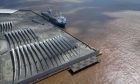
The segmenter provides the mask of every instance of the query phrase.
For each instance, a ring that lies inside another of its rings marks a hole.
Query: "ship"
[[[50,9],[46,12],[41,12],[42,17],[47,20],[53,24],[62,28],[65,28],[66,22],[66,17],[65,17],[61,14],[56,14]]]

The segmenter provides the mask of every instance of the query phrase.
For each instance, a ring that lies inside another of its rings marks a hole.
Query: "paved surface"
[[[37,83],[40,84],[140,84],[140,1],[138,0],[52,0],[44,1],[46,0],[40,2],[39,0],[16,0],[13,2],[10,0],[8,0],[12,2],[6,3],[7,0],[3,0],[1,4],[1,8],[24,8],[38,10],[46,10],[46,7],[51,7],[55,9],[63,10],[63,13],[68,17],[69,21],[66,31],[70,33],[90,45],[100,49],[101,50],[103,54],[100,58],[101,59],[101,63],[95,65],[80,72],[73,76],[66,71],[64,71],[46,79],[39,82]]]

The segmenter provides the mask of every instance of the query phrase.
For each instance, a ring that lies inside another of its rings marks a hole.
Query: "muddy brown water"
[[[0,7],[1,8],[27,9],[31,9],[41,11],[45,11],[48,7],[52,8],[56,10],[61,10],[64,15],[68,18],[68,22],[67,26],[65,30],[86,43],[93,47],[100,49],[103,55],[99,57],[101,60],[101,62],[82,71],[72,76],[69,72],[65,71],[59,73],[37,83],[40,84],[140,84],[140,0],[13,0],[15,1],[9,0],[1,0]]]

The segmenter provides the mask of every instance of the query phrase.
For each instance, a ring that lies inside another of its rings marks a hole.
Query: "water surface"
[[[98,48],[103,52],[103,54],[100,58],[102,62],[81,72],[73,76],[72,76],[67,72],[66,71],[51,77],[46,80],[39,82],[40,84],[44,83],[44,84],[48,83],[49,84],[140,84],[140,50],[140,0],[0,0],[0,8],[24,9],[30,9],[40,11],[46,11],[48,7],[49,8],[53,8],[53,9],[62,11],[63,14],[68,18],[68,22],[67,26],[65,30],[78,38],[83,41],[89,44],[90,46]]]

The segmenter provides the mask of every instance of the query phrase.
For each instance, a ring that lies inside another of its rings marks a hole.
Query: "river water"
[[[45,11],[49,8],[53,8],[52,9],[61,11],[67,18],[68,19],[68,23],[65,30],[86,43],[93,47],[100,49],[103,54],[103,55],[99,57],[101,61],[101,63],[96,64],[96,65],[85,70],[73,76],[72,76],[67,72],[65,71],[61,73],[51,77],[46,80],[39,82],[41,84],[47,84],[45,83],[52,84],[140,84],[140,50],[140,0],[0,0],[0,8],[22,9],[30,9],[38,11]]]

